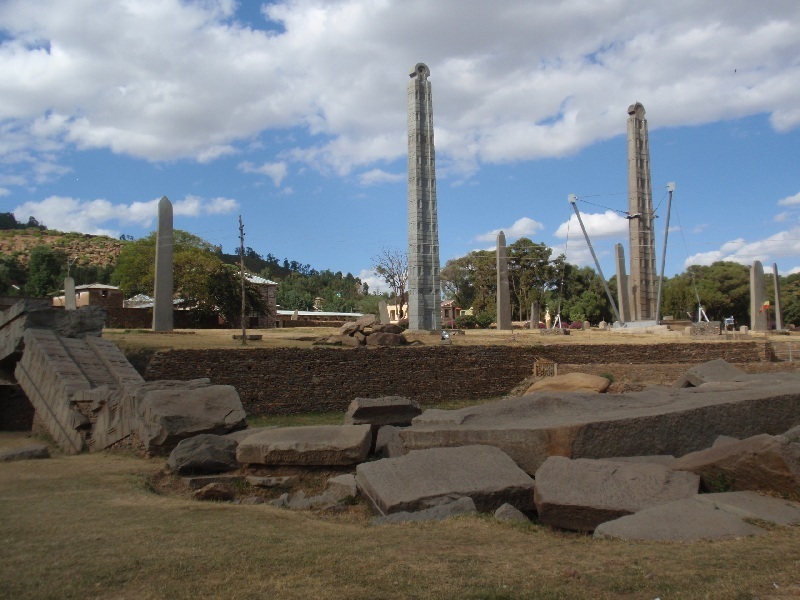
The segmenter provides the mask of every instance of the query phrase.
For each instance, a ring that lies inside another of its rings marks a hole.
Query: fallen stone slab
[[[235,490],[229,485],[222,483],[211,483],[194,492],[194,497],[196,500],[209,501],[232,501],[235,497]]]
[[[413,522],[439,521],[459,515],[470,514],[476,514],[477,510],[474,501],[468,497],[462,497],[453,501],[442,504],[426,509],[420,511],[412,512],[403,511],[380,517],[376,517],[371,521],[371,525],[380,525]]]
[[[523,471],[505,453],[494,447],[474,445],[454,448],[435,448],[412,452],[404,456],[360,464],[356,469],[356,481],[361,492],[381,515],[404,511],[415,512],[463,496],[471,497],[481,512],[493,511],[506,501],[526,510],[533,509],[533,480]]]
[[[693,498],[680,500],[652,507],[639,512],[600,524],[594,531],[593,538],[612,538],[628,540],[655,541],[676,541],[717,540],[765,534],[767,530],[746,522],[736,514],[717,508],[711,503],[703,501],[701,495]]]
[[[497,519],[503,521],[514,521],[525,522],[529,521],[528,517],[511,504],[505,503],[495,511],[494,516]]]
[[[231,486],[236,486],[245,482],[245,477],[237,474],[219,474],[215,475],[205,475],[185,477],[182,480],[192,489],[200,489],[210,484],[214,483],[227,484]]]
[[[0,462],[6,462],[22,460],[39,459],[50,458],[49,448],[44,444],[30,444],[22,447],[15,448],[0,452]]]
[[[369,425],[319,425],[317,426],[287,427],[266,430],[248,437],[239,444],[237,450],[237,461],[244,464],[287,465],[341,466],[357,464],[367,459],[371,443],[371,429]]]
[[[223,435],[224,438],[234,440],[237,444],[251,435],[258,433],[263,430],[270,429],[276,429],[278,426],[266,426],[264,427],[248,428],[235,431]]]
[[[747,373],[722,359],[716,359],[693,367],[686,371],[673,385],[679,388],[695,386],[699,386],[706,383],[717,382],[722,382],[726,383],[733,382],[746,381],[751,378]]]
[[[762,433],[779,434],[800,423],[800,385],[787,379],[775,382],[766,381],[752,382],[736,389],[677,388],[656,388],[625,394],[598,394],[558,392],[543,392],[456,410],[427,410],[413,420],[412,426],[397,431],[406,450],[479,444],[492,445],[504,451],[529,474],[534,474],[548,456],[555,455],[573,458],[603,458],[662,454],[680,456],[709,447],[719,434],[742,438]]]
[[[675,462],[676,458],[671,455],[650,455],[648,456],[616,457],[609,459],[616,462],[631,463],[641,464],[644,463],[653,463],[668,467],[669,467]]]
[[[545,378],[536,382],[527,389],[526,394],[530,394],[539,391],[589,392],[601,393],[606,392],[612,382],[604,377],[582,373],[569,373],[571,374],[559,375]]]
[[[739,516],[744,519],[756,520],[782,526],[800,524],[800,503],[751,491],[703,494],[698,496],[699,500],[709,503],[715,507]]]
[[[266,488],[286,488],[290,487],[299,481],[299,476],[295,475],[291,475],[289,476],[273,476],[269,477],[247,476],[246,481],[251,485],[255,487]]]
[[[792,442],[783,435],[774,436],[762,434],[688,454],[676,460],[672,468],[697,473],[701,478],[705,489],[712,492],[752,490],[771,491],[792,497],[800,497],[800,443]]]
[[[559,528],[580,531],[592,531],[601,523],[659,504],[696,495],[699,487],[699,477],[691,473],[671,470],[665,466],[654,463],[638,463],[609,460],[575,459],[552,456],[537,470],[535,478],[534,498],[540,522]]]
[[[366,346],[399,346],[405,344],[405,339],[403,335],[383,332],[376,332],[366,337]]]
[[[385,333],[400,334],[404,333],[405,329],[397,324],[376,324],[372,326],[373,333]]]
[[[413,419],[422,413],[419,403],[415,400],[400,396],[386,396],[378,398],[356,398],[350,404],[343,420],[343,424],[369,424],[375,426],[391,425],[396,426],[410,426]]]
[[[236,449],[238,445],[236,441],[212,434],[201,434],[181,441],[171,452],[167,462],[169,468],[180,474],[195,473],[219,473],[234,470],[240,466],[236,459]]]

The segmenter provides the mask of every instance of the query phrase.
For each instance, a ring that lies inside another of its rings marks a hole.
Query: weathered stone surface
[[[190,488],[195,490],[203,488],[210,484],[215,483],[228,484],[226,485],[233,486],[238,485],[245,482],[245,476],[234,474],[227,474],[205,475],[185,477],[182,479]]]
[[[194,499],[205,501],[229,501],[235,499],[235,491],[230,485],[222,483],[211,483],[197,490],[194,494]]]
[[[378,512],[384,515],[397,512],[422,510],[460,496],[470,496],[480,511],[494,510],[506,501],[525,509],[533,508],[533,480],[516,465],[506,454],[494,447],[474,445],[454,448],[435,448],[412,452],[405,456],[380,460],[358,465],[356,471],[356,479],[359,488]]]
[[[290,487],[299,481],[299,476],[295,475],[288,476],[275,476],[269,477],[247,476],[246,481],[255,487],[268,488],[286,488]]]
[[[403,344],[405,340],[402,335],[398,334],[379,332],[373,333],[366,338],[366,346],[398,346]]]
[[[552,455],[536,472],[534,494],[536,507],[540,522],[560,528],[583,531],[592,531],[601,523],[659,504],[696,495],[699,487],[699,477],[691,473],[671,470],[663,466],[652,463],[624,463],[611,460],[569,459]]]
[[[384,516],[378,517],[371,521],[371,525],[381,525],[410,522],[440,521],[455,516],[467,514],[476,514],[477,510],[474,501],[469,497],[463,497],[420,511],[414,512],[403,511]]]
[[[353,347],[357,347],[361,345],[361,341],[359,339],[349,335],[339,335],[337,336],[332,336],[328,339],[328,343],[333,344],[339,344],[344,346]]]
[[[529,521],[528,517],[511,504],[505,503],[495,511],[494,516],[496,519],[504,521],[518,521],[525,522]]]
[[[397,430],[405,448],[411,450],[435,447],[462,446],[479,443],[499,447],[528,473],[533,474],[549,455],[577,458],[607,458],[625,456],[668,454],[679,456],[709,447],[719,434],[742,438],[761,433],[779,434],[800,423],[800,386],[788,374],[782,373],[780,382],[765,380],[736,385],[735,389],[675,388],[655,388],[627,394],[542,393],[507,399],[457,410],[428,410],[414,419],[412,427]]]
[[[374,325],[372,328],[373,333],[377,333],[381,332],[384,333],[401,334],[405,331],[404,328],[399,325],[388,323],[386,324]]]
[[[750,377],[748,374],[722,359],[717,359],[692,367],[675,382],[674,386],[679,388],[695,386],[696,387],[706,383],[715,382],[728,382],[747,381]]]
[[[404,446],[397,427],[387,425],[379,428],[376,439],[375,450],[375,454],[380,457],[387,458],[392,458],[405,455],[409,452]]]
[[[604,393],[609,387],[611,382],[607,378],[589,374],[581,373],[571,373],[563,375],[558,375],[546,378],[538,381],[528,388],[525,394],[529,394],[539,391],[585,392],[591,392]]]
[[[306,465],[331,466],[356,464],[365,460],[368,454],[371,443],[371,429],[369,425],[320,425],[318,426],[290,427],[265,430],[247,438],[240,443],[237,450],[237,461],[246,464],[295,465]]]
[[[614,457],[610,459],[616,462],[631,463],[641,464],[644,463],[653,463],[669,467],[675,462],[676,458],[671,455],[649,455],[647,456],[619,457]]]
[[[781,435],[787,439],[792,442],[800,442],[800,425],[795,427],[794,427],[787,431],[782,434]]]
[[[180,441],[172,451],[168,460],[168,466],[174,471],[181,474],[192,473],[217,473],[234,470],[240,466],[236,459],[236,452],[237,442],[214,434],[202,434]]]
[[[738,438],[733,438],[735,437],[721,435],[717,437],[711,447],[715,447],[727,444],[733,442],[739,441]]]
[[[0,452],[0,462],[7,462],[11,461],[35,459],[50,458],[49,448],[44,444],[30,444],[25,446],[11,449]]]
[[[350,498],[354,498],[358,496],[358,488],[353,474],[342,474],[328,479],[325,494],[331,498],[335,498],[337,502]]]
[[[765,495],[751,491],[734,492],[703,494],[697,497],[702,501],[707,502],[718,508],[739,516],[744,519],[754,519],[777,525],[800,525],[800,503]]]
[[[378,319],[374,314],[366,314],[356,319],[355,323],[358,327],[362,329],[368,327],[370,327],[377,323]]]
[[[181,440],[203,433],[223,434],[246,427],[245,414],[238,394],[233,386],[225,385],[208,385],[207,380],[199,380],[192,382],[157,381],[143,384],[136,389],[134,393],[137,399],[138,412],[140,416],[139,437],[150,454],[171,451]]]
[[[763,434],[687,454],[674,462],[671,468],[694,472],[701,477],[704,487],[710,491],[733,491],[750,490],[771,491],[796,497],[800,495],[800,443],[792,442],[786,437]]]
[[[342,325],[339,331],[339,335],[344,335],[351,336],[354,332],[362,330],[360,326],[356,321],[350,321],[352,322],[347,322]]]
[[[639,512],[600,524],[594,531],[594,538],[614,538],[630,540],[657,541],[693,541],[703,539],[715,540],[765,534],[766,530],[743,521],[740,517],[701,500],[702,496],[680,500],[652,507]]]
[[[237,444],[245,439],[251,435],[258,433],[263,430],[270,429],[276,429],[278,426],[269,426],[265,427],[247,428],[228,433],[223,436],[227,439],[234,440]]]
[[[418,402],[405,397],[397,396],[388,396],[379,398],[356,398],[350,404],[344,418],[344,424],[358,424],[407,426],[411,424],[413,418],[420,415],[422,411]]]

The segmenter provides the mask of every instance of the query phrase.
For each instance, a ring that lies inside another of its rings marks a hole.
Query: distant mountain
[[[0,230],[0,255],[16,255],[22,266],[27,266],[30,250],[38,245],[45,245],[55,250],[60,250],[64,252],[70,257],[78,257],[74,264],[88,266],[105,266],[115,264],[121,250],[127,242],[109,237],[78,233],[66,233],[50,230],[43,230],[35,228]]]

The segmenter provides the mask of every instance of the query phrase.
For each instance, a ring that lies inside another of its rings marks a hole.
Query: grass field
[[[366,510],[357,510],[344,516],[326,516],[269,507],[205,503],[151,493],[148,479],[163,469],[163,460],[143,460],[124,454],[102,453],[0,464],[0,597],[5,598],[429,598],[745,598],[796,597],[800,594],[800,527],[775,528],[763,536],[726,541],[684,544],[595,541],[586,536],[556,532],[535,524],[517,525],[499,522],[488,516],[457,518],[439,523],[370,527]],[[0,448],[27,442],[20,434],[0,434]]]

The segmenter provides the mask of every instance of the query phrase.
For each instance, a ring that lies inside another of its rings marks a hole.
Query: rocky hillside
[[[0,230],[0,255],[12,255],[16,254],[23,265],[27,265],[29,253],[32,248],[39,245],[46,245],[54,249],[63,251],[71,257],[77,257],[76,265],[94,265],[103,266],[115,263],[122,248],[127,242],[107,237],[78,233],[63,233],[55,231],[31,228],[28,229]]]

